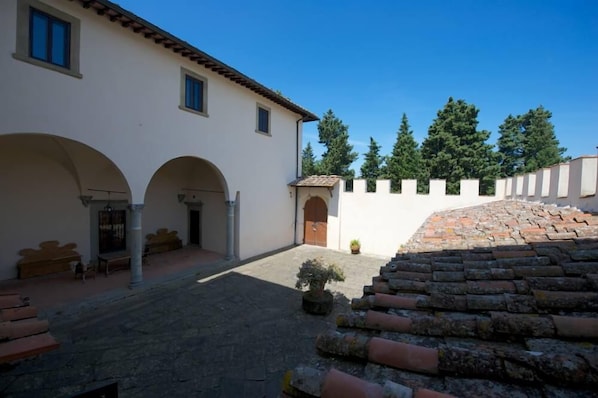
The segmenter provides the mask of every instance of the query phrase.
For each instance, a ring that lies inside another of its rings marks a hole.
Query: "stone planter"
[[[351,253],[354,254],[360,254],[360,247],[351,247]]]
[[[302,307],[305,312],[312,314],[321,315],[325,315],[329,314],[332,310],[333,306],[333,295],[329,291],[317,292],[307,291],[303,293],[302,302]]]

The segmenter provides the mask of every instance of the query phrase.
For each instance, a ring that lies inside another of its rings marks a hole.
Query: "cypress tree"
[[[361,178],[367,179],[367,192],[374,192],[376,185],[376,179],[381,176],[382,171],[381,166],[384,159],[378,154],[381,148],[373,138],[374,137],[370,137],[369,151],[365,155],[365,160],[360,169],[361,173]]]

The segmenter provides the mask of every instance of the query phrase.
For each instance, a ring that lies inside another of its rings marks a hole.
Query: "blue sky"
[[[465,100],[479,109],[479,128],[492,131],[490,143],[495,143],[499,126],[509,114],[521,114],[540,105],[552,112],[557,137],[569,156],[595,155],[598,144],[598,0],[498,0],[494,1],[398,0],[263,0],[250,1],[192,0],[119,0],[118,4],[195,46],[270,88],[278,90],[295,102],[321,117],[330,108],[349,128],[350,141],[361,157],[352,166],[358,173],[371,136],[382,146],[381,155],[389,154],[395,141],[402,113],[406,113],[417,141],[421,144],[427,135],[428,128],[449,97]],[[304,146],[310,141],[318,156],[323,149],[318,143],[317,122],[304,125]]]

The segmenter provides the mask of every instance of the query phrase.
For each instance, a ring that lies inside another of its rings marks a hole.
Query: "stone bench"
[[[81,261],[81,255],[75,251],[76,243],[70,243],[60,246],[59,241],[46,241],[39,244],[39,249],[33,249],[29,248],[20,250],[19,253],[23,258],[17,262],[18,274],[18,279],[23,279],[38,276],[67,271],[71,270],[71,263]]]

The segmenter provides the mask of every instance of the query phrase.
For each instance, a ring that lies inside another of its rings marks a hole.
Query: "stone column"
[[[226,255],[225,259],[230,260],[234,259],[234,231],[235,209],[235,201],[226,201],[227,213],[226,236]]]
[[[131,269],[131,277],[129,285],[130,288],[134,288],[143,284],[142,267],[143,242],[142,235],[142,212],[144,205],[142,204],[132,204],[128,206],[131,217],[131,222],[129,238],[130,239]]]

